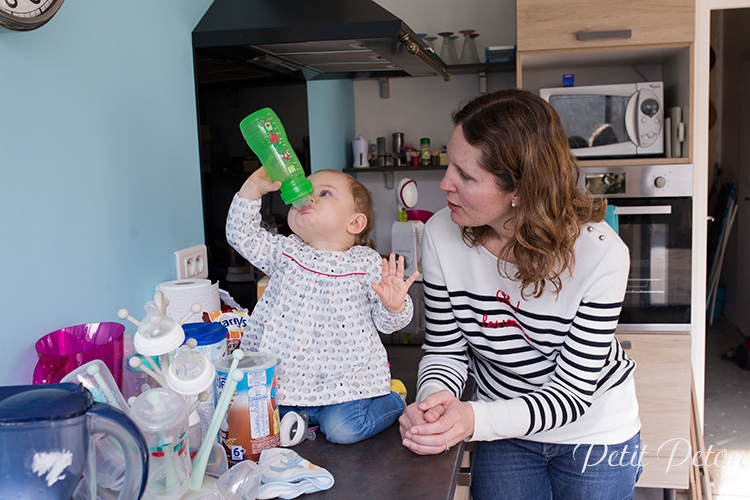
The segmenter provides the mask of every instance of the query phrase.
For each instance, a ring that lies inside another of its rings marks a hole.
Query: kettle
[[[0,500],[21,498],[35,500],[70,499],[89,462],[95,462],[95,457],[88,456],[91,434],[106,433],[117,442],[125,452],[126,474],[118,499],[140,499],[146,487],[148,472],[148,452],[145,440],[137,426],[122,412],[104,403],[95,403],[91,393],[80,383],[62,383],[60,384],[0,387]]]

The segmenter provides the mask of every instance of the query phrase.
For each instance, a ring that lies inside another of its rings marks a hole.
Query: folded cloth
[[[257,500],[262,500],[274,498],[290,499],[295,498],[303,494],[326,490],[332,487],[334,483],[334,479],[331,473],[324,468],[314,465],[290,449],[273,448],[261,451],[259,462],[261,470],[261,484],[257,496]]]

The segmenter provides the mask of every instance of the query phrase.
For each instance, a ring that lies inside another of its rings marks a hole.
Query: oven
[[[644,165],[617,167],[582,167],[582,178],[586,188],[596,196],[607,198],[609,206],[607,220],[630,249],[630,272],[618,330],[659,331],[671,331],[690,330],[692,258],[692,212],[693,166],[689,164],[673,165]]]

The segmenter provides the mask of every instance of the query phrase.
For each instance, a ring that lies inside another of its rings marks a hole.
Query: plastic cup
[[[123,324],[115,322],[104,322],[83,324],[64,328],[51,332],[38,340],[35,346],[39,359],[33,373],[32,384],[50,384],[59,383],[63,377],[77,368],[95,359],[102,360],[111,373],[118,387],[122,388],[123,334],[126,328]]]

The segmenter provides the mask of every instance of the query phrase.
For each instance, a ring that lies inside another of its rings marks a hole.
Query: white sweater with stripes
[[[635,363],[629,359],[614,336],[624,294],[629,267],[628,248],[605,222],[584,225],[575,247],[576,263],[574,273],[562,275],[562,290],[559,296],[548,290],[539,298],[522,299],[520,284],[501,275],[497,267],[497,258],[481,246],[471,248],[462,239],[459,227],[451,221],[449,209],[444,209],[431,218],[423,231],[422,262],[427,327],[423,358],[419,368],[417,402],[442,388],[460,396],[469,374],[476,380],[477,393],[472,404],[475,416],[474,442],[517,437],[533,441],[561,444],[617,444],[634,436],[640,429],[633,374]],[[509,263],[506,271],[512,276],[517,269]]]

